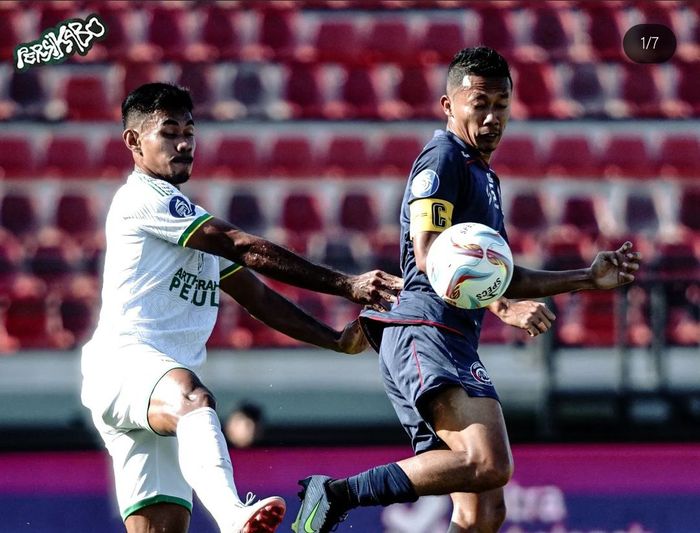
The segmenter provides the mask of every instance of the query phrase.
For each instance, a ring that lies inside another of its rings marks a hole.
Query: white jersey
[[[206,358],[205,344],[215,324],[219,305],[219,280],[241,268],[228,260],[184,246],[192,233],[213,216],[194,204],[174,186],[165,181],[134,171],[114,196],[106,220],[106,252],[100,318],[92,341],[111,346],[146,344],[189,367],[198,367]]]

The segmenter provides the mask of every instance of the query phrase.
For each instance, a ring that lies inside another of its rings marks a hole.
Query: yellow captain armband
[[[442,232],[448,227],[452,225],[453,204],[445,200],[430,198],[424,198],[413,201],[410,205],[410,235],[411,237],[420,232],[430,231],[435,232]]]

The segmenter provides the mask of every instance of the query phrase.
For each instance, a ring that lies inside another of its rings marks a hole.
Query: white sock
[[[233,468],[218,417],[212,408],[204,407],[195,410],[181,417],[176,430],[179,449],[179,464],[184,477],[196,493],[204,506],[211,514],[222,532],[232,531],[236,513],[240,511],[241,502],[236,489],[233,476]]]

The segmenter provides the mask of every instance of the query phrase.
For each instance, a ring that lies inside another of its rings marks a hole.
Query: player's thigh
[[[189,528],[190,514],[186,509],[178,505],[166,503],[162,503],[146,507],[130,515],[125,522],[127,533],[151,533],[155,532],[164,533],[187,533]]]
[[[430,396],[423,405],[423,411],[429,419],[432,427],[441,440],[453,451],[468,452],[470,461],[509,474],[513,467],[512,455],[502,410],[499,402],[492,398],[471,396],[462,388],[458,386],[442,387]]]
[[[506,516],[506,510],[503,487],[480,493],[454,493],[450,495],[453,503],[453,510],[451,518],[452,525],[450,531],[475,531],[485,532],[498,531]]]

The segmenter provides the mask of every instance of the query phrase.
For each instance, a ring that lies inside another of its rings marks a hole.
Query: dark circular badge
[[[671,29],[661,24],[641,24],[631,27],[625,34],[623,40],[623,48],[626,55],[633,61],[639,63],[662,63],[670,59],[675,52],[677,43],[675,36]]]

